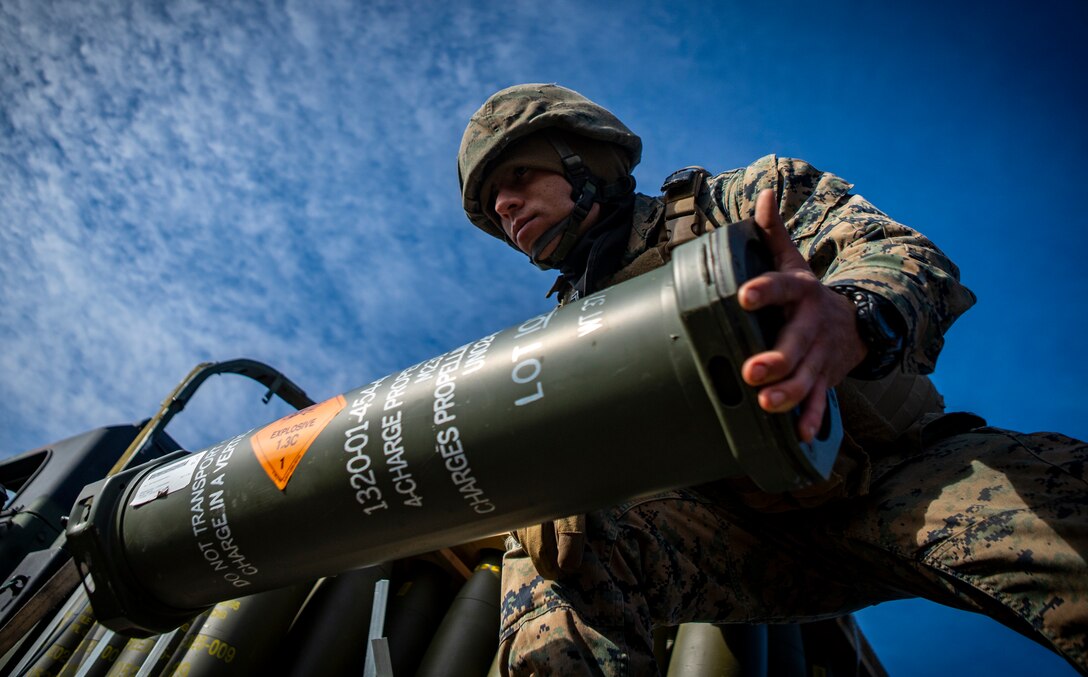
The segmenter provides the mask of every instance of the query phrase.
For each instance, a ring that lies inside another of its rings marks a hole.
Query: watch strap
[[[849,373],[851,377],[866,380],[875,380],[885,377],[901,365],[905,342],[905,330],[903,321],[898,311],[891,302],[879,295],[865,289],[851,285],[831,285],[831,289],[851,300],[855,307],[855,316],[859,336],[866,345],[868,349],[865,359]]]

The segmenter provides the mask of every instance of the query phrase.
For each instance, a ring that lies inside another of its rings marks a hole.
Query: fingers
[[[780,306],[787,309],[788,320],[779,333],[775,346],[770,350],[752,356],[742,367],[742,378],[750,385],[756,386],[769,384],[789,377],[803,360],[822,359],[824,351],[811,356],[814,346],[827,336],[818,296],[823,292],[822,286],[811,273],[795,275],[768,273],[755,280],[749,294],[749,300],[755,299],[753,304],[745,309],[752,310],[767,306]],[[789,398],[794,405],[801,400],[806,393]]]
[[[788,320],[781,330],[773,348],[757,353],[744,362],[741,368],[741,376],[748,385],[762,387],[759,396],[760,405],[768,412],[785,412],[806,401],[813,392],[838,383],[855,364],[844,357],[849,353],[847,329],[855,332],[853,316],[849,309],[838,306],[838,297],[814,281],[814,287],[797,292],[797,300],[789,303]]]
[[[759,360],[765,367],[768,375],[765,380],[766,385],[759,390],[757,398],[760,405],[764,410],[773,413],[787,412],[805,401],[817,383],[826,380],[822,376],[814,372],[812,366],[817,360],[806,358],[796,368],[790,369],[777,363],[779,359],[784,359],[778,351],[771,351],[757,356],[750,361]],[[788,378],[776,378],[774,373],[786,370]],[[747,370],[750,364],[746,363],[742,371]],[[760,366],[752,366],[753,370],[758,371]]]
[[[812,442],[820,428],[827,405],[827,382],[820,380],[814,385],[807,398],[797,425],[797,432],[803,442]]]
[[[818,293],[819,282],[806,266],[804,270],[765,273],[746,282],[740,289],[739,300],[743,309],[751,311],[770,306],[785,306],[801,302],[805,296]]]
[[[792,374],[791,378],[760,389],[757,398],[761,408],[770,413],[786,413],[801,405],[801,414],[797,422],[797,434],[803,441],[811,442],[819,429],[826,407],[827,378],[812,373],[806,361]]]
[[[761,230],[763,240],[773,258],[775,271],[782,273],[798,273],[815,280],[807,263],[793,244],[785,228],[772,190],[768,189],[761,192],[757,197],[755,221]],[[788,279],[775,278],[773,273],[759,276],[743,284],[739,291],[739,299],[741,306],[747,310],[753,310],[769,305],[781,305],[797,299]]]
[[[800,439],[811,441],[819,429],[826,407],[826,389],[832,384],[837,384],[861,358],[855,359],[857,350],[850,349],[857,340],[852,304],[823,286],[792,242],[780,215],[773,190],[767,189],[756,197],[755,219],[763,240],[774,260],[774,270],[746,282],[739,290],[738,299],[742,308],[749,311],[772,306],[783,307],[787,318],[774,347],[751,357],[742,365],[741,376],[747,384],[759,387],[758,402],[764,410],[773,413],[784,413],[801,406],[797,429]]]

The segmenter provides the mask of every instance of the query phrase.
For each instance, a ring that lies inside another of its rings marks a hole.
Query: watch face
[[[902,336],[895,326],[893,321],[897,318],[895,309],[891,307],[889,302],[881,302],[870,296],[869,301],[869,306],[873,323],[874,332],[878,334],[881,341],[890,344],[894,344],[897,349],[902,342]]]

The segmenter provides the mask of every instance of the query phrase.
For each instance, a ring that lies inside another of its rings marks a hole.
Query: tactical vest
[[[609,279],[608,285],[620,283],[668,263],[673,248],[720,226],[705,209],[709,195],[709,172],[701,167],[687,167],[671,174],[662,185],[663,195],[655,199],[637,196],[633,221],[632,244],[638,241],[651,245]],[[927,376],[896,371],[874,382],[848,378],[837,387],[845,428],[858,443],[870,448],[875,444],[885,444],[899,438],[927,415],[944,413],[944,400]]]

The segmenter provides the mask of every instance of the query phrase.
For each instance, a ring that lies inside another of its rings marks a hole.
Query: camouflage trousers
[[[635,500],[587,515],[587,543],[580,569],[555,581],[541,578],[519,546],[506,553],[503,570],[501,660],[512,675],[651,675],[659,673],[652,652],[652,628],[688,622],[747,623],[802,621],[842,614],[884,601],[915,596],[985,614],[1059,652],[1082,672],[1088,672],[1088,481],[1088,445],[1055,433],[1022,434],[993,428],[979,428],[874,459],[868,493],[817,507],[764,515],[688,489]]]

